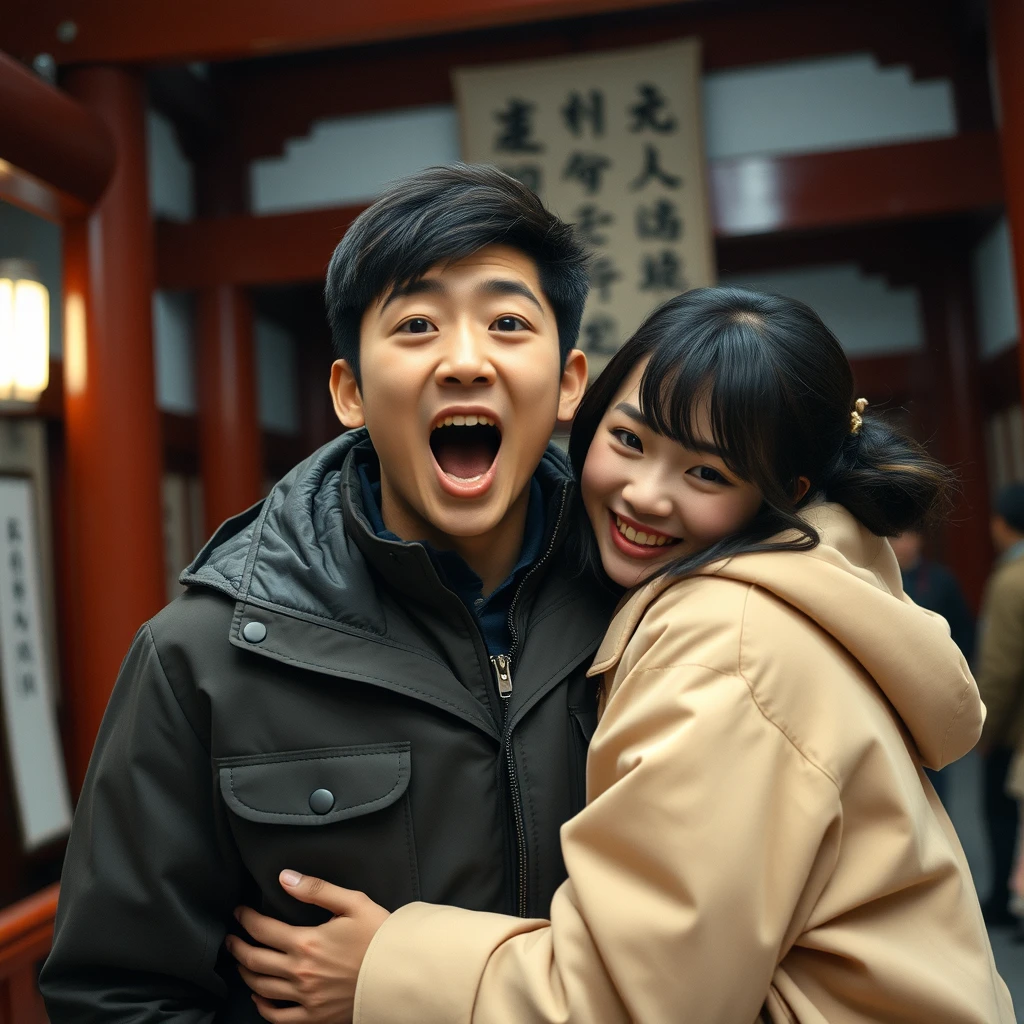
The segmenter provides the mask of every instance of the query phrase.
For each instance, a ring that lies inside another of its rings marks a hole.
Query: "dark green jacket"
[[[340,437],[293,470],[261,504],[223,525],[182,577],[189,590],[140,629],[122,667],[95,748],[68,846],[53,949],[40,981],[52,1022],[259,1021],[252,1004],[222,947],[235,905],[245,902],[291,923],[318,923],[327,914],[290,899],[278,885],[277,873],[286,866],[364,891],[389,909],[419,899],[499,912],[546,915],[553,891],[565,877],[557,830],[583,805],[586,746],[595,720],[595,691],[584,675],[610,617],[612,598],[570,572],[561,553],[571,486],[562,454],[551,448],[537,471],[554,529],[535,568],[522,581],[511,612],[515,648],[512,695],[503,707],[480,631],[464,604],[442,584],[424,547],[374,536],[362,511],[356,459],[375,457],[364,431]]]

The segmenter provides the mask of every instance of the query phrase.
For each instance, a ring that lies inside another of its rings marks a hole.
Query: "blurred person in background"
[[[970,665],[974,663],[975,621],[956,578],[947,567],[923,556],[924,538],[920,531],[910,530],[889,540],[900,567],[904,591],[915,603],[944,617],[950,626],[952,638]],[[926,770],[941,799],[945,802],[948,788],[946,776],[939,772]]]
[[[1024,482],[1007,486],[998,494],[990,531],[999,558],[988,584],[982,610],[977,681],[989,713],[978,748],[984,758],[984,806],[993,867],[993,888],[983,908],[988,924],[1013,924],[1015,919],[1008,908],[1010,875],[1013,865],[1019,816],[1017,803],[1006,791],[1009,770],[1015,747],[1024,744]]]

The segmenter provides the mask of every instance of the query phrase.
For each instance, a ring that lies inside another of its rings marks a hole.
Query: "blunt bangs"
[[[649,428],[696,452],[713,445],[729,469],[746,481],[762,485],[760,468],[774,463],[777,444],[772,427],[779,422],[781,388],[765,384],[778,376],[752,318],[719,324],[705,323],[691,325],[689,330],[653,348],[641,379],[639,393],[642,413]],[[700,413],[706,410],[712,436],[699,435],[697,428]]]

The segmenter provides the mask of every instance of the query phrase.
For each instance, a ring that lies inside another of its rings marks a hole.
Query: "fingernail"
[[[294,871],[286,869],[280,873],[280,880],[282,884],[291,887],[295,887],[300,883],[302,876],[298,873]]]

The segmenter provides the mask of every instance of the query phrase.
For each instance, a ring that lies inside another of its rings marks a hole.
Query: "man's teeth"
[[[496,422],[488,416],[479,414],[468,414],[466,415],[456,415],[448,416],[438,423],[437,426],[475,426],[480,425],[496,427]]]
[[[628,525],[616,515],[615,522],[619,531],[630,541],[644,546],[663,546],[671,541],[676,540],[665,535],[653,534],[649,535],[642,531],[638,531]]]

